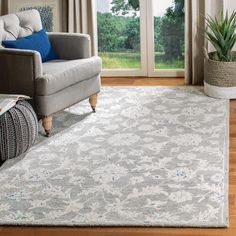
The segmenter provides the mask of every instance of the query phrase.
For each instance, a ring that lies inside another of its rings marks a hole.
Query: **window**
[[[130,75],[151,76],[182,76],[184,71],[184,0],[97,0],[97,14],[98,36],[98,51],[103,60],[103,75],[114,76]]]

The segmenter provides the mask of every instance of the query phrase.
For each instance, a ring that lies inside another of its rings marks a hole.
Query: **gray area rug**
[[[107,87],[102,89],[96,114],[92,114],[87,100],[55,115],[54,124],[54,136],[46,140],[41,134],[36,146],[24,156],[6,163],[0,168],[0,225],[47,225],[80,226],[149,226],[226,227],[228,223],[228,131],[228,116],[229,110],[228,101],[213,99],[205,96],[201,87]]]

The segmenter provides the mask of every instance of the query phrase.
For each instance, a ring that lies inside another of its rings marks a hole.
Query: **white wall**
[[[225,11],[229,10],[229,12],[231,12],[235,10],[236,10],[236,1],[234,0],[224,0],[224,9]]]
[[[229,12],[234,12],[232,11],[236,10],[236,0],[206,0],[206,12],[211,15],[213,14],[211,13],[220,12],[222,10],[226,11],[229,10]]]
[[[214,14],[217,13],[221,12],[221,11],[223,8],[224,4],[224,0],[206,0],[206,14],[208,14],[212,16],[216,15]]]
[[[229,13],[231,13],[235,10],[236,12],[236,0],[206,0],[206,14],[209,14],[211,16],[215,16],[216,11],[218,13],[220,13],[223,9],[225,13],[228,9]],[[215,51],[214,47],[212,45],[208,45],[209,52],[210,51]],[[235,44],[234,50],[236,50],[236,46]]]
[[[228,9],[229,13],[233,13],[231,12],[236,11],[236,1],[234,0],[224,0],[224,11],[226,12]],[[235,44],[234,49],[236,52],[236,46]]]

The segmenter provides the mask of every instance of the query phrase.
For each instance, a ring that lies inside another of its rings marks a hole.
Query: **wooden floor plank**
[[[136,227],[104,228],[100,228],[56,227],[0,227],[0,236],[55,236],[92,236],[235,236],[236,234],[236,101],[231,101],[230,110],[230,174],[229,195],[230,215],[230,227],[227,229],[205,229],[183,228],[148,228]],[[160,86],[180,86],[185,84],[183,78],[165,78],[161,79],[151,78],[103,78],[101,83],[105,86]]]

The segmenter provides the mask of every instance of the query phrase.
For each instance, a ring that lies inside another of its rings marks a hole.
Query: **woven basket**
[[[221,62],[212,60],[214,53],[209,53],[205,60],[205,69],[204,74],[205,82],[211,85],[223,87],[236,87],[236,62]]]
[[[220,98],[235,99],[236,97],[236,62],[224,62],[216,61],[212,59],[214,56],[215,52],[211,53],[206,53],[205,51],[205,56],[204,77],[204,87],[205,93],[209,96],[216,98]]]
[[[35,113],[33,109],[29,103],[25,101],[19,101],[15,106],[1,116],[0,117],[0,162],[3,162],[9,159],[14,158],[20,155],[25,152],[35,143],[38,133],[38,121]]]

